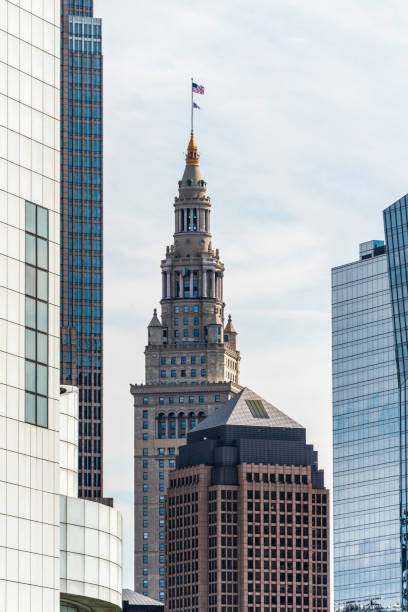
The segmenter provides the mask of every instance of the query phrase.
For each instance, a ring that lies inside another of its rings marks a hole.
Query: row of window
[[[188,305],[184,305],[183,307],[175,306],[174,309],[174,313],[177,314],[181,312],[187,313],[189,312],[198,313],[199,311],[199,306],[197,305],[190,306]]]
[[[169,359],[165,357],[161,357],[161,364],[165,366],[168,362],[169,363],[173,365],[177,364],[177,356],[173,356],[169,358]],[[183,365],[187,363],[187,357],[185,356],[181,356],[180,359],[180,364]],[[190,359],[190,363],[194,365],[195,364],[197,363],[197,357],[195,356],[191,356]],[[200,363],[205,365],[206,361],[206,356],[202,355],[200,358]]]
[[[175,396],[170,396],[166,399],[168,399],[168,404],[175,404]],[[178,401],[179,404],[183,404],[187,398],[187,396],[179,396]],[[188,396],[188,403],[195,403],[196,396]],[[217,403],[221,401],[221,397],[218,393],[214,397],[214,401]],[[205,402],[204,396],[201,395],[197,397],[200,404]],[[144,396],[143,401],[143,405],[149,405],[149,398]],[[165,404],[165,397],[159,397],[159,404]],[[206,401],[211,401],[210,399]]]
[[[274,473],[269,474],[265,473],[261,474],[257,473],[247,472],[246,477],[247,482],[263,482],[265,483],[270,482],[274,483],[277,482],[282,484],[286,483],[291,485],[293,481],[296,484],[308,484],[308,479],[307,475],[294,475],[293,480],[291,474],[278,474],[278,479]]]
[[[83,202],[90,203],[93,201],[95,203],[101,203],[100,193],[94,195],[94,199],[92,200],[92,191],[89,189],[83,189],[78,187],[74,189],[70,188],[68,190],[68,199],[70,203],[74,200],[77,202]],[[100,213],[98,216],[95,212],[94,218],[100,218]],[[101,210],[95,208],[94,211]]]
[[[158,454],[161,455],[165,455],[166,449],[170,456],[175,454],[175,448],[173,447],[168,447],[170,448],[164,449],[166,448],[159,448],[158,450]],[[148,456],[149,454],[149,449],[145,447],[144,449],[143,447],[143,456]]]
[[[193,377],[197,377],[197,370],[195,369],[191,369],[190,372],[190,376]],[[170,377],[175,378],[177,377],[177,371],[175,370],[170,370]],[[182,377],[187,377],[187,370],[183,369],[180,372],[179,376]],[[161,378],[167,378],[167,376],[168,372],[165,370],[161,370]],[[206,377],[207,373],[205,368],[201,368],[201,377]]]
[[[69,68],[81,69],[89,71],[101,71],[101,59],[96,57],[93,58],[89,57],[83,57],[80,55],[76,55],[73,59],[73,55],[69,55]],[[82,72],[75,72],[75,78],[79,75],[80,77]],[[85,79],[85,77],[90,76],[83,72],[82,75]],[[63,61],[63,54],[61,54],[61,64]],[[85,2],[90,2],[90,0],[85,0]],[[73,74],[70,70],[69,75]],[[72,3],[72,0],[68,1]]]
[[[74,267],[78,269],[84,268],[87,269],[95,268],[97,269],[101,269],[101,256],[93,255],[94,256],[86,255],[82,256],[78,255],[73,256],[72,254],[68,254],[68,264],[70,268]],[[62,252],[61,257],[62,259]]]

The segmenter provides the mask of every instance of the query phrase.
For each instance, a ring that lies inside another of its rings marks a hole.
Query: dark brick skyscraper
[[[103,305],[103,259],[102,248],[103,226],[103,176],[102,76],[101,19],[93,17],[93,0],[62,0],[61,5],[61,234],[61,383],[78,385],[79,389],[79,497],[98,498],[103,497],[102,460],[102,419],[103,331],[102,327]]]
[[[318,469],[317,453],[306,441],[305,429],[249,389],[245,388],[187,434],[187,445],[180,447],[175,471],[169,474],[169,487],[166,499],[166,611],[210,612],[329,612],[329,494],[325,488],[323,471]]]

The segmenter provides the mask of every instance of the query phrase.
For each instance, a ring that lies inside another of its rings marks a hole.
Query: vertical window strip
[[[48,210],[30,202],[26,202],[25,215],[25,318],[25,421],[37,426],[48,427],[48,285],[49,253],[48,230]]]

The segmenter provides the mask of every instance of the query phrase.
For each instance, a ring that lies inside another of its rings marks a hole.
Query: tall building
[[[188,434],[187,445],[180,447],[176,470],[171,473],[166,503],[166,551],[167,585],[166,611],[193,612],[284,611],[329,611],[329,493],[325,488],[323,471],[318,469],[317,454],[312,445],[306,444],[306,432],[304,428],[248,388],[244,388]]]
[[[9,612],[76,612],[80,610],[120,612],[121,606],[121,517],[114,509],[77,497],[78,453],[78,392],[72,387],[59,387],[60,233],[60,124],[60,20],[59,3],[52,0],[21,1],[1,0],[0,5],[0,610]]]
[[[30,4],[3,0],[0,4],[0,610],[53,612],[59,608],[59,485],[58,474],[59,324],[59,96],[60,16],[53,1],[39,0]]]
[[[102,90],[103,71],[101,19],[93,17],[93,0],[61,0],[61,348],[61,383],[79,387],[79,496],[96,499],[103,498],[102,454],[103,450],[103,407],[102,400],[103,368],[103,180],[102,172],[103,160]]]
[[[168,480],[168,471],[173,467],[178,448],[186,442],[187,433],[239,390],[239,374],[240,356],[236,344],[237,333],[230,317],[224,328],[223,274],[224,266],[220,259],[218,250],[212,247],[210,228],[211,205],[200,169],[196,142],[191,132],[183,177],[179,182],[179,194],[174,203],[175,223],[174,244],[166,248],[165,258],[161,262],[162,280],[161,320],[155,310],[148,328],[148,343],[145,350],[146,384],[130,386],[134,400],[135,444],[135,590],[159,601],[165,598],[164,498]]]
[[[399,465],[400,493],[399,497],[400,505],[399,521],[401,544],[401,563],[400,574],[402,578],[401,593],[401,607],[404,611],[408,610],[408,514],[407,435],[408,431],[407,414],[408,333],[408,304],[407,300],[408,292],[407,269],[408,245],[408,195],[406,195],[385,209],[384,214],[384,223],[387,248],[387,254],[394,333],[396,363],[398,376],[399,396],[399,438],[400,446]]]
[[[399,398],[387,256],[384,241],[370,241],[360,245],[360,259],[332,270],[333,364],[334,500],[334,602],[336,611],[368,609],[401,610],[400,511],[400,455]]]

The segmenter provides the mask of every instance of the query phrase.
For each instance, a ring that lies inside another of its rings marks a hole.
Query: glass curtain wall
[[[399,531],[399,402],[387,260],[382,243],[374,241],[360,246],[361,260],[333,269],[332,277],[333,409],[334,460],[334,556],[335,610],[401,610],[401,577]]]
[[[407,467],[407,385],[408,363],[408,344],[407,340],[408,320],[408,288],[407,273],[408,251],[408,196],[404,196],[384,211],[384,222],[387,246],[387,251],[391,293],[396,352],[400,393],[400,439],[401,451],[400,478],[401,482],[400,501],[401,557],[403,582],[402,587],[402,610],[408,610],[407,575],[408,571],[407,554],[408,530]]]

